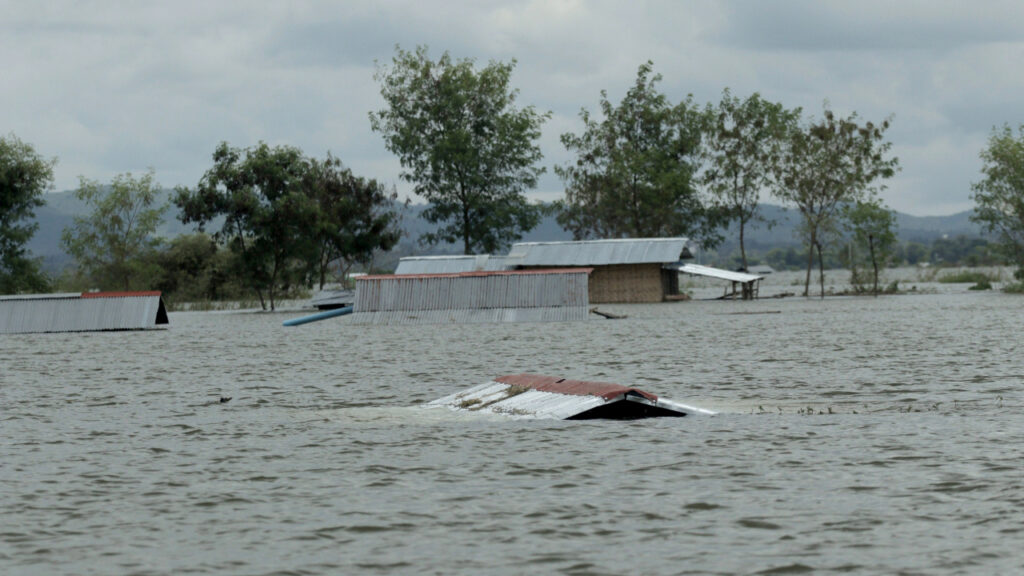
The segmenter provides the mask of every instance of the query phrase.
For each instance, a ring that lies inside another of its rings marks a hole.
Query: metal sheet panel
[[[617,239],[562,242],[531,242],[514,244],[508,257],[521,266],[591,266],[604,265],[678,262],[680,258],[689,256],[686,238],[642,238],[640,239]]]
[[[444,406],[454,410],[498,414],[515,418],[539,418],[564,419],[605,404],[607,401],[597,396],[564,395],[534,390],[518,393],[510,385],[496,382],[489,382],[465,391],[430,402],[427,406]]]
[[[589,310],[585,305],[576,307],[534,308],[520,309],[510,308],[467,310],[385,311],[354,313],[350,315],[349,323],[365,325],[446,324],[498,323],[509,322],[551,322],[584,321],[588,320]]]
[[[745,283],[763,279],[763,276],[747,273],[737,272],[700,265],[687,263],[667,267],[684,273],[708,277],[725,280]]]
[[[402,323],[555,321],[587,318],[589,269],[568,269],[425,275],[403,275],[369,276],[357,279],[353,323]]]
[[[395,275],[422,274],[449,274],[480,271],[485,270],[490,259],[488,255],[445,255],[441,256],[402,257],[395,271]]]
[[[504,376],[430,402],[428,406],[446,407],[453,410],[499,414],[515,418],[540,418],[569,419],[603,406],[609,406],[618,402],[638,402],[680,415],[711,415],[715,412],[659,398],[653,394],[620,385],[598,382],[574,381],[552,377],[528,374]]]
[[[159,292],[126,293],[91,293],[68,295],[39,295],[35,297],[3,298],[0,302],[0,334],[121,330],[134,330],[152,328],[167,323],[167,316]]]
[[[486,271],[500,271],[515,270],[517,266],[516,261],[507,256],[491,255],[487,260],[483,269]]]

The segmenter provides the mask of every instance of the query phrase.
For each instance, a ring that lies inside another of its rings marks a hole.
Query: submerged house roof
[[[692,257],[687,248],[687,238],[654,238],[618,239],[551,242],[527,242],[514,244],[508,256],[509,264],[532,267],[539,266],[596,266],[626,264],[667,263],[676,262],[683,258]]]
[[[405,257],[401,258],[394,274],[438,274],[506,270],[505,261],[505,256],[485,255],[452,255]]]
[[[167,312],[159,291],[145,292],[97,292],[10,296],[0,296],[0,334],[25,333],[66,332],[150,329],[169,324]]]
[[[357,279],[352,322],[373,324],[505,322],[586,320],[589,311],[588,284],[589,268],[451,273],[365,276]]]
[[[632,419],[667,416],[672,417],[714,414],[710,411],[663,399],[651,393],[634,388],[611,383],[571,380],[555,377],[531,374],[519,374],[500,377],[458,393],[443,397],[427,404],[431,406],[444,406],[454,410],[476,412],[486,412],[522,418],[583,419]]]

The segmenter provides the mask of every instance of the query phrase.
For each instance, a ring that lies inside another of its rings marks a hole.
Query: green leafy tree
[[[674,105],[656,87],[662,75],[653,73],[653,62],[647,62],[639,67],[635,83],[617,106],[609,102],[606,91],[601,92],[600,108],[603,118],[597,121],[585,108],[579,113],[585,129],[581,134],[565,133],[561,138],[563,145],[578,156],[573,163],[555,168],[566,187],[564,200],[559,203],[558,222],[577,239],[591,238],[687,236],[699,239],[704,247],[713,246],[720,239],[715,231],[719,222],[703,203],[695,186],[695,175],[699,161],[702,115],[690,97]]]
[[[1016,265],[1018,278],[1024,279],[1024,125],[1019,126],[1016,136],[1007,124],[1000,129],[993,129],[987,145],[980,154],[984,163],[982,169],[983,179],[971,186],[976,207],[971,219],[981,225],[985,231],[992,234],[1005,257]]]
[[[902,258],[907,264],[914,265],[927,262],[929,255],[928,247],[920,242],[908,241],[902,247]]]
[[[49,282],[40,271],[37,261],[29,257],[26,245],[38,228],[38,223],[26,223],[34,218],[35,208],[43,206],[42,194],[52,186],[55,159],[48,160],[39,155],[33,147],[12,134],[6,137],[0,136],[0,294],[26,291],[41,292],[49,290]]]
[[[897,238],[895,230],[896,221],[894,212],[885,207],[876,199],[847,204],[844,208],[844,220],[851,237],[852,252],[858,250],[857,255],[851,254],[849,263],[854,286],[860,285],[859,261],[864,261],[871,266],[871,274],[872,294],[877,296],[879,292],[880,266],[887,265],[894,253],[897,243]],[[861,252],[857,249],[867,248],[866,259],[858,258]]]
[[[770,188],[775,165],[781,155],[786,138],[800,114],[800,110],[788,111],[781,104],[764,101],[757,92],[742,101],[726,88],[717,107],[708,106],[706,110],[705,146],[710,162],[703,179],[712,195],[713,202],[730,221],[736,221],[738,225],[741,265],[745,270],[748,264],[745,243],[745,231],[747,227],[766,220],[758,212],[760,193]]]
[[[825,228],[836,225],[837,213],[844,204],[865,200],[881,188],[876,185],[877,180],[892,177],[898,168],[898,158],[887,156],[892,144],[883,138],[890,124],[888,119],[877,125],[869,121],[861,125],[856,112],[845,118],[837,118],[826,104],[823,118],[819,121],[795,126],[788,136],[785,150],[775,169],[776,195],[783,201],[794,205],[803,218],[803,233],[808,250],[807,269],[803,295],[808,296],[815,253],[818,257],[821,294],[824,298],[824,275],[823,246],[826,241]]]
[[[398,226],[400,215],[395,209],[397,194],[376,181],[357,177],[336,158],[330,155],[323,161],[311,160],[306,186],[317,208],[315,275],[322,290],[331,267],[336,267],[338,279],[344,278],[355,263],[367,264],[377,250],[389,250],[396,245],[401,237],[401,231]]]
[[[163,293],[170,306],[186,302],[203,302],[227,299],[241,299],[249,288],[238,284],[236,271],[240,268],[236,254],[221,246],[209,235],[203,233],[180,235],[171,240],[165,248],[156,255],[156,263],[161,269],[160,279],[156,286]]]
[[[213,152],[214,166],[205,173],[195,189],[177,187],[174,202],[181,210],[179,217],[184,224],[196,223],[201,231],[213,220],[223,217],[223,225],[213,236],[237,254],[243,281],[258,295],[262,309],[275,309],[277,296],[299,282],[310,261],[315,259],[316,245],[315,237],[317,210],[305,187],[309,163],[298,148],[287,146],[271,147],[262,142],[254,147],[244,149],[232,148],[224,141]]]
[[[116,176],[109,186],[102,186],[96,181],[82,178],[75,196],[92,210],[87,216],[75,216],[73,224],[63,231],[61,239],[64,250],[75,259],[79,272],[94,288],[127,290],[151,288],[160,272],[153,263],[153,253],[162,243],[155,233],[167,206],[156,206],[160,186],[154,182],[154,172],[150,170],[138,179],[127,173]]]
[[[414,184],[414,192],[431,203],[423,215],[428,222],[441,225],[437,230],[420,237],[427,244],[462,242],[465,254],[499,251],[539,224],[541,209],[527,201],[524,192],[535,187],[543,168],[537,165],[543,156],[537,143],[542,125],[551,115],[538,113],[532,106],[516,108],[517,90],[510,89],[510,77],[515,63],[492,62],[477,71],[471,59],[453,60],[446,51],[436,62],[428,57],[426,46],[409,52],[398,48],[390,66],[379,66],[375,75],[387,107],[369,114],[372,128],[383,135],[387,149],[397,155],[403,167],[402,178]]]

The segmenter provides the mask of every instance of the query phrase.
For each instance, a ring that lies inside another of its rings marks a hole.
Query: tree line
[[[236,148],[222,142],[213,152],[213,163],[195,187],[176,187],[173,200],[183,223],[195,225],[197,232],[165,241],[154,233],[169,204],[157,205],[159,188],[152,170],[140,176],[120,174],[108,186],[82,177],[74,196],[85,203],[89,213],[77,217],[62,233],[61,244],[77,265],[57,281],[64,288],[118,290],[158,289],[178,301],[241,299],[254,294],[263,308],[273,310],[281,296],[290,294],[295,288],[319,285],[343,277],[353,265],[369,262],[375,250],[389,250],[400,240],[397,192],[375,181],[356,176],[331,154],[322,159],[308,157],[295,147],[261,144],[248,148]],[[39,272],[38,263],[27,256],[24,247],[35,227],[23,223],[42,202],[41,195],[51,185],[54,160],[46,160],[14,136],[0,139],[0,192],[16,210],[5,210],[0,225],[4,238],[0,274],[0,292],[11,293],[48,290],[52,283]]]
[[[639,67],[635,81],[618,104],[609,100],[606,90],[600,93],[598,116],[583,108],[580,113],[583,132],[562,134],[561,142],[577,159],[554,169],[565,185],[565,197],[553,207],[559,223],[577,239],[600,238],[686,236],[708,249],[720,243],[723,229],[734,220],[739,226],[742,267],[747,267],[744,239],[746,227],[762,220],[756,208],[762,194],[771,193],[800,212],[808,257],[805,296],[816,256],[824,286],[822,251],[840,227],[848,226],[855,237],[867,243],[875,272],[885,256],[894,220],[878,199],[881,181],[894,175],[899,166],[884,135],[891,121],[863,121],[854,113],[846,117],[835,116],[826,103],[822,119],[804,118],[801,110],[766,101],[757,92],[742,100],[725,89],[720,103],[701,106],[690,95],[675,103],[657,87],[662,78],[648,61]],[[376,75],[386,107],[370,114],[372,128],[383,135],[387,148],[399,157],[403,169],[401,176],[432,204],[425,217],[443,227],[426,242],[462,242],[465,254],[501,249],[538,223],[541,208],[525,198],[542,172],[538,139],[549,114],[514,105],[519,93],[509,85],[512,63],[491,62],[478,71],[471,59],[453,59],[447,52],[434,62],[424,46],[409,52],[398,47],[391,63],[378,66]]]
[[[708,249],[719,244],[729,223],[737,223],[741,268],[748,266],[744,235],[750,226],[770,224],[757,212],[760,198],[770,195],[800,212],[806,272],[803,295],[809,295],[812,272],[817,263],[822,293],[828,249],[855,242],[862,260],[848,263],[870,276],[877,292],[878,272],[896,253],[893,215],[878,198],[885,181],[900,169],[886,136],[892,118],[875,122],[837,114],[825,102],[820,118],[763,98],[757,92],[742,99],[725,89],[719,102],[700,105],[689,95],[674,103],[661,89],[652,61],[640,64],[635,81],[618,103],[600,92],[597,113],[580,109],[581,132],[561,134],[561,143],[576,158],[553,169],[565,186],[565,197],[548,208],[527,199],[545,169],[538,141],[550,113],[517,104],[519,92],[510,84],[516,61],[484,64],[443,54],[435,61],[424,46],[409,52],[397,46],[390,62],[378,63],[375,75],[385,106],[369,113],[370,124],[401,162],[400,177],[430,204],[422,217],[437,227],[419,239],[423,244],[460,243],[467,254],[501,251],[536,226],[547,210],[577,239],[598,238],[686,236]],[[224,291],[249,290],[269,309],[294,286],[310,286],[367,259],[374,250],[389,250],[398,240],[395,190],[353,174],[336,158],[315,159],[290,146],[237,148],[222,142],[212,154],[212,165],[194,187],[178,187],[173,198],[183,222],[196,226],[197,235],[165,243],[154,237],[155,223],[167,206],[153,206],[154,174],[117,176],[108,187],[83,178],[77,196],[91,206],[92,214],[78,219],[61,237],[67,251],[75,257],[79,279],[104,287],[129,288],[159,276],[164,285],[204,285],[210,298]],[[34,230],[25,223],[52,182],[54,164],[12,135],[0,140],[0,292],[38,291],[47,281],[23,249]],[[1008,127],[994,131],[982,154],[984,179],[973,185],[977,221],[998,238],[999,254],[1024,270],[1024,126],[1017,137]]]

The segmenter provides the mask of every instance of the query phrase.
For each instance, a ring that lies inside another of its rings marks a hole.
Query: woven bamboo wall
[[[606,303],[636,303],[659,302],[664,300],[663,276],[660,263],[648,263],[601,266],[595,266],[589,280],[589,299],[591,304]]]

